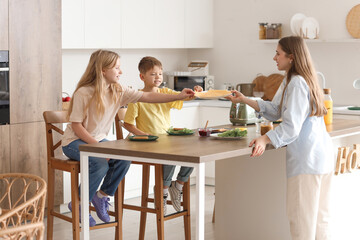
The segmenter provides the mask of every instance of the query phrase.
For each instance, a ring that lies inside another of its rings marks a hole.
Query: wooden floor
[[[212,223],[212,216],[215,199],[214,193],[216,188],[211,186],[205,186],[205,240],[215,240],[215,230],[214,223]],[[140,214],[136,211],[124,210],[123,227],[123,240],[134,240],[138,239],[139,225]],[[184,235],[183,218],[176,218],[165,222],[165,239],[174,240],[184,240]],[[54,240],[72,240],[72,235],[71,224],[55,217],[54,224]],[[155,214],[148,214],[145,239],[148,240],[156,240],[157,238]],[[103,240],[114,239],[114,228],[106,228],[108,229],[91,230],[90,235],[91,239],[99,239]],[[195,186],[191,186],[191,207],[192,239],[195,239],[195,224],[196,224],[194,212],[195,208]],[[140,198],[136,198],[127,200],[126,203],[133,204],[140,204]],[[98,224],[102,222],[97,218],[96,213],[92,213],[92,215]],[[174,212],[172,205],[168,205],[168,213]]]

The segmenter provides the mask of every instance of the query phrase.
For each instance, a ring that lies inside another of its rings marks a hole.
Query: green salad
[[[234,128],[236,129],[229,130],[225,132],[221,133],[220,133],[216,136],[221,137],[243,137],[247,135],[247,129],[245,128]]]
[[[168,133],[173,134],[190,134],[194,133],[194,131],[190,129],[184,128],[176,128],[170,127],[167,131]]]

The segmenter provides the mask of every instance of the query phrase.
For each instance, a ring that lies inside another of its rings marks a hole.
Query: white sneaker
[[[164,217],[167,213],[167,201],[168,195],[163,195],[163,207]],[[154,202],[156,202],[155,195],[155,185],[154,188]]]
[[[170,188],[169,186],[169,191],[171,199],[172,204],[174,208],[177,212],[181,211],[181,203],[182,191],[178,190],[175,185],[176,183],[174,180],[171,184]]]

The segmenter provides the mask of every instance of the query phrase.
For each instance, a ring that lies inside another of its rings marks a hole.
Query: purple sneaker
[[[90,214],[89,215],[89,223],[90,227],[92,227],[96,225],[96,222]],[[69,202],[68,207],[71,212],[72,210],[72,204],[73,203]],[[81,222],[81,209],[79,204],[79,212],[80,224]]]
[[[108,213],[110,203],[109,205],[109,201],[111,199],[107,197],[99,198],[96,193],[92,199],[92,203],[96,210],[97,215],[101,220],[105,222],[109,222],[110,221],[110,217]]]

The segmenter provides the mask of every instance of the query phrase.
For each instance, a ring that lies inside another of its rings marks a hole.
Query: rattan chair
[[[183,194],[183,200],[181,204],[183,207],[183,211],[164,216],[163,207],[163,169],[162,164],[155,164],[132,161],[132,164],[137,164],[142,165],[142,185],[141,206],[122,204],[123,208],[138,211],[140,211],[140,223],[139,240],[145,240],[145,233],[147,213],[152,213],[156,214],[157,222],[157,232],[158,240],[164,240],[164,222],[168,220],[180,217],[184,217],[184,231],[186,240],[190,240],[191,238],[190,206],[190,186],[189,181],[184,183]],[[115,123],[117,138],[123,138],[123,121],[127,108],[121,108],[118,113],[115,119]],[[154,198],[149,198],[149,188],[150,166],[155,166],[155,187]],[[154,208],[149,208],[148,205],[149,201],[154,203]],[[122,189],[124,192],[124,185],[125,179],[124,177]],[[167,204],[171,204],[171,201],[167,200]]]
[[[67,111],[45,111],[43,114],[46,126],[47,151],[48,165],[48,184],[49,188],[48,193],[47,224],[47,239],[49,240],[53,239],[53,218],[56,217],[72,223],[73,233],[73,240],[80,240],[79,211],[75,209],[79,209],[79,192],[78,187],[79,183],[78,176],[80,172],[80,162],[78,161],[72,160],[63,155],[55,156],[55,150],[61,146],[61,140],[57,142],[54,140],[53,131],[57,132],[58,134],[63,135],[64,131],[59,127],[54,124],[68,123],[67,118]],[[54,210],[55,175],[55,170],[70,172],[71,176],[71,193],[72,209],[73,209],[71,218]],[[120,183],[115,195],[115,211],[109,211],[109,215],[116,217],[114,222],[99,224],[90,228],[90,230],[111,227],[115,227],[115,239],[117,240],[122,239],[122,209],[121,205],[123,197],[122,196],[123,191],[121,190],[123,185]],[[90,211],[95,211],[94,207],[90,207]]]
[[[0,239],[33,239],[35,238],[39,240],[43,238],[45,226],[43,221],[46,195],[46,181],[35,175],[20,173],[9,173],[7,174],[0,174]]]

